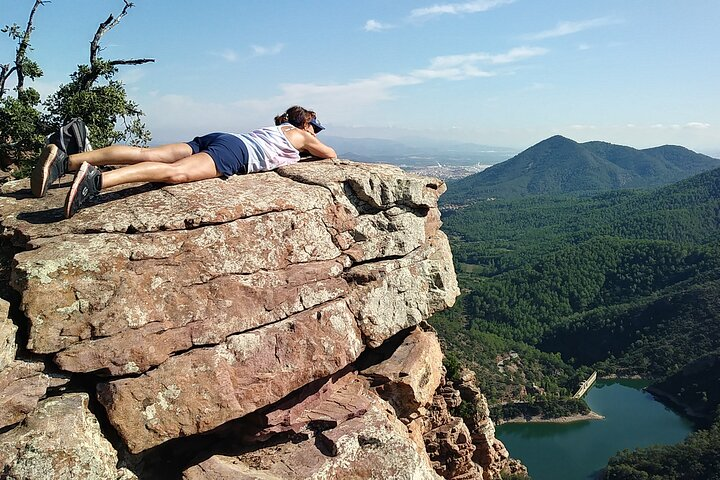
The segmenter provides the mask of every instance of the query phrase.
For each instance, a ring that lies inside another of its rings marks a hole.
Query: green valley
[[[651,189],[617,190],[579,196],[560,194],[477,201],[468,207],[443,211],[444,229],[451,241],[462,294],[453,308],[433,316],[432,322],[444,341],[451,361],[464,363],[474,369],[498,420],[523,415],[561,416],[584,412],[583,404],[567,402],[583,379],[596,370],[600,376],[638,376],[657,382],[670,381],[680,392],[678,374],[699,358],[720,351],[720,169],[714,169],[666,186]],[[587,147],[598,152],[607,146],[593,143]],[[716,393],[707,393],[709,401],[717,404]]]

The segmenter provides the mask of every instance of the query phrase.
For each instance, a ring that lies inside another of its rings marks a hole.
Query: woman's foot
[[[31,178],[31,190],[34,196],[39,197],[45,197],[48,187],[56,180],[66,173],[68,166],[68,157],[62,149],[52,143],[45,146],[32,171]]]
[[[96,167],[84,162],[76,174],[65,202],[65,217],[70,218],[77,212],[85,201],[99,194],[101,187],[101,171]]]

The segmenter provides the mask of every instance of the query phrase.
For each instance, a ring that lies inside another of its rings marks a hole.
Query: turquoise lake
[[[521,460],[526,465],[533,480],[587,480],[596,478],[600,470],[606,466],[608,459],[620,450],[658,444],[671,444],[680,442],[695,428],[692,422],[680,416],[656,400],[641,388],[647,385],[641,381],[629,380],[598,381],[584,397],[593,411],[604,416],[605,420],[590,420],[564,424],[536,423],[505,424],[497,427],[496,435],[506,446],[512,457]]]

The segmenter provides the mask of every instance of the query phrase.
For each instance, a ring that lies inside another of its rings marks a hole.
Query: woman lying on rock
[[[65,202],[65,218],[71,218],[87,199],[98,194],[101,190],[123,184],[139,182],[185,183],[218,177],[272,170],[281,166],[298,162],[302,151],[319,158],[336,158],[336,152],[318,140],[316,134],[324,128],[316,119],[315,113],[295,105],[275,118],[275,126],[261,128],[245,134],[213,133],[196,138],[189,142],[146,148],[118,145],[87,151],[85,139],[80,137],[80,133],[50,137],[50,143],[44,149],[33,170],[31,178],[31,188],[34,195],[40,197],[45,195],[50,184],[69,171],[77,171]],[[101,172],[97,166],[124,165],[120,168]]]

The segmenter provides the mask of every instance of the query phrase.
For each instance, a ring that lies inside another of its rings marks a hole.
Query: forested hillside
[[[465,205],[490,198],[505,199],[531,195],[566,194],[588,194],[611,190],[654,187],[672,183],[720,166],[720,160],[696,153],[683,147],[667,145],[643,150],[598,141],[582,143],[557,135],[540,142],[510,159],[467,177],[449,182],[448,192],[442,197],[443,204]]]
[[[546,196],[511,200],[486,201],[444,216],[444,229],[450,236],[463,295],[454,308],[432,319],[451,351],[477,369],[493,403],[552,394],[569,395],[584,376],[595,368],[602,374],[633,375],[659,380],[676,372],[695,359],[720,348],[720,168],[657,190],[606,192],[593,197]]]
[[[690,415],[702,418],[711,418],[720,412],[716,410],[720,404],[720,350],[716,352],[703,356],[685,366],[683,369],[648,388],[652,393],[671,398],[675,402]]]
[[[676,480],[720,480],[720,423],[716,423],[712,428],[693,433],[684,441],[676,445],[647,447],[633,451],[624,451],[611,458],[603,478],[607,480],[637,480],[641,479]]]

